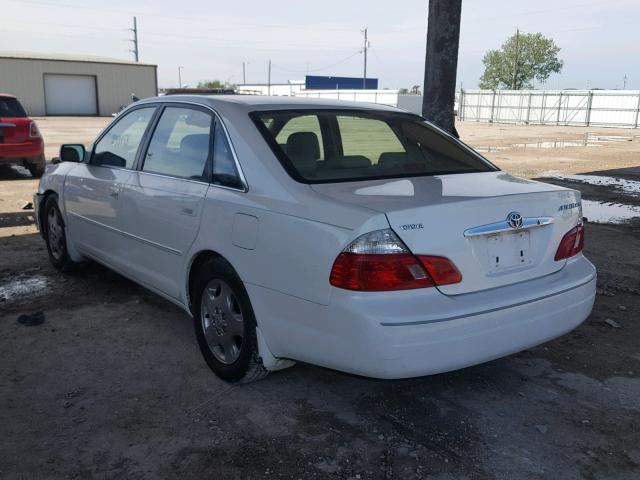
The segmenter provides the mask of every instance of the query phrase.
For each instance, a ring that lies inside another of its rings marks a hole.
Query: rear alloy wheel
[[[242,347],[244,332],[244,324],[243,315],[238,300],[232,290],[223,280],[213,279],[207,284],[201,297],[201,324],[210,350],[218,361],[226,365],[231,365],[238,359]]]
[[[202,354],[211,370],[222,379],[232,382],[248,382],[257,380],[269,374],[263,366],[258,354],[255,317],[246,291],[241,281],[227,262],[220,258],[210,260],[200,268],[194,281],[192,299],[194,322],[197,340]]]
[[[50,261],[56,269],[65,271],[74,268],[77,264],[71,260],[68,254],[66,240],[65,228],[63,219],[57,204],[57,197],[52,194],[47,197],[44,203],[44,217],[43,228],[45,233],[46,243]]]

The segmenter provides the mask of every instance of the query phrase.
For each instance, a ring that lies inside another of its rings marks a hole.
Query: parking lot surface
[[[288,478],[579,479],[638,479],[640,473],[640,219],[586,224],[586,255],[598,268],[598,293],[593,314],[578,329],[548,344],[479,366],[435,376],[401,381],[377,381],[301,364],[249,385],[229,385],[216,378],[207,368],[198,350],[190,318],[171,304],[105,268],[92,263],[71,274],[60,274],[49,265],[44,244],[34,226],[32,211],[23,209],[38,184],[21,168],[3,168],[0,177],[0,478]],[[634,182],[640,181],[640,130],[460,124],[462,137],[507,171],[581,189],[584,199],[606,207],[612,204],[640,208],[640,193],[634,193]],[[52,119],[40,120],[50,159],[62,142],[89,142],[109,119]],[[17,318],[43,311],[44,323],[26,327]],[[592,173],[615,182],[582,181],[567,174]]]

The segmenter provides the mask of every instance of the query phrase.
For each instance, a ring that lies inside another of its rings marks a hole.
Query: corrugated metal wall
[[[528,90],[524,91],[504,90],[463,90],[461,94],[460,119],[470,121],[482,121],[500,123],[520,123],[585,126],[604,126],[638,128],[640,117],[640,90]]]
[[[0,92],[7,93],[17,96],[31,116],[45,116],[44,74],[67,74],[90,75],[96,76],[99,114],[103,116],[108,116],[119,110],[120,106],[131,103],[131,93],[135,93],[140,99],[157,95],[157,80],[156,69],[155,65],[118,64],[85,62],[81,61],[65,61],[38,59],[13,58],[0,57]]]

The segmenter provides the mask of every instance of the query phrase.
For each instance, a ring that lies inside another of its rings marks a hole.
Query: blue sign
[[[378,89],[378,78],[367,78],[365,86],[362,77],[348,77],[326,76],[309,76],[308,74],[305,78],[305,88],[311,90],[351,89],[363,89],[364,86],[367,89]]]

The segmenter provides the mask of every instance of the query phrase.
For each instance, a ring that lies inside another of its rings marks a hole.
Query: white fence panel
[[[398,90],[355,90],[342,89],[338,90],[303,90],[299,92],[294,92],[294,96],[312,98],[318,98],[349,101],[373,103],[393,106],[397,106],[398,102]]]
[[[553,91],[531,90],[523,91],[501,90],[467,90],[461,92],[460,117],[465,120],[482,122],[543,124],[589,126],[604,126],[638,128],[640,113],[640,90],[571,90]]]

